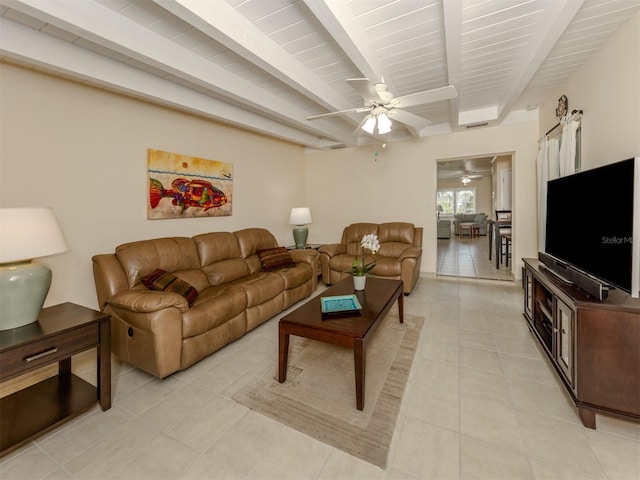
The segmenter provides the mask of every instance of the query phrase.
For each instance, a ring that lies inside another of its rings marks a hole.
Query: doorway
[[[436,201],[438,222],[437,235],[437,275],[471,278],[514,281],[510,261],[508,268],[504,256],[502,262],[496,263],[494,247],[489,253],[489,220],[495,220],[495,210],[511,210],[513,190],[512,179],[512,155],[503,153],[437,160],[437,196]],[[465,220],[481,226],[470,235],[465,227],[461,233],[460,222]]]

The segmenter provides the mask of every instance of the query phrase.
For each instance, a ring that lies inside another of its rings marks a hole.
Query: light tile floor
[[[495,246],[492,250],[492,259],[489,260],[488,236],[482,236],[471,238],[466,236],[460,237],[452,233],[450,239],[438,239],[437,244],[438,251],[437,260],[437,275],[483,279],[512,281],[514,278],[510,261],[508,268],[505,261],[496,269]]]
[[[522,290],[512,282],[492,282],[441,277],[434,279],[421,279],[415,291],[405,299],[406,312],[426,316],[426,322],[407,386],[390,453],[388,469],[383,470],[289,428],[235,403],[230,396],[265,363],[277,361],[277,319],[271,320],[239,340],[183,372],[161,381],[114,360],[113,382],[114,406],[105,413],[96,408],[0,460],[0,478],[7,479],[380,479],[640,479],[640,424],[597,414],[597,431],[584,428],[552,369],[538,349],[522,318]],[[83,354],[74,359],[74,371],[95,383],[93,355]]]

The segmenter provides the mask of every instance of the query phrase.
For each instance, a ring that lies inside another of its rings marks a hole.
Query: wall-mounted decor
[[[148,149],[148,166],[149,194],[147,208],[147,219],[184,218],[223,216],[228,216],[232,215],[233,165],[228,163],[157,150]]]
[[[556,110],[556,117],[559,119],[567,115],[568,109],[568,100],[566,96],[562,95],[558,100],[558,104]]]

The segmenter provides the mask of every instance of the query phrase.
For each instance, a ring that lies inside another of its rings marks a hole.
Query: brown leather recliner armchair
[[[419,278],[422,250],[423,227],[415,227],[412,223],[399,222],[377,224],[371,223],[354,223],[344,229],[340,243],[326,245],[319,248],[322,277],[323,282],[328,285],[335,284],[347,275],[357,254],[361,255],[360,244],[363,236],[367,234],[376,234],[380,243],[380,249],[375,256],[369,254],[365,257],[367,263],[375,260],[376,264],[370,274],[377,277],[404,280],[404,295],[410,294],[415,287]]]

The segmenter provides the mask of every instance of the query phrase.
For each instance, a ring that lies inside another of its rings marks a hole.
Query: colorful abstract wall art
[[[228,216],[232,215],[233,177],[233,165],[228,163],[157,150],[148,149],[148,183],[149,192],[147,208],[147,219],[165,219]]]

